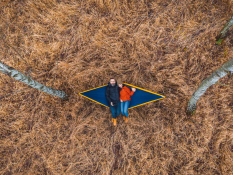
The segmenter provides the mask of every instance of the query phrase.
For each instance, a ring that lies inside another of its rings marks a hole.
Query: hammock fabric
[[[127,86],[131,87],[136,88],[136,92],[134,94],[131,98],[129,109],[132,108],[136,107],[152,102],[165,98],[164,96],[147,90],[135,86],[130,84],[124,83]],[[82,96],[92,101],[102,105],[108,107],[110,106],[105,96],[106,89],[107,85],[103,85],[105,86],[102,86],[92,89],[79,93]]]

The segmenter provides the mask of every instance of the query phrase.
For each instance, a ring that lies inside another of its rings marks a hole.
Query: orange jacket
[[[123,86],[120,92],[120,100],[125,101],[131,100],[131,96],[135,93],[128,88],[129,87]]]

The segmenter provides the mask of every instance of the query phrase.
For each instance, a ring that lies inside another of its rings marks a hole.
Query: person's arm
[[[133,95],[135,91],[131,90],[130,92],[130,96],[132,96]]]
[[[135,88],[128,87],[129,91],[129,95],[132,96],[136,90]],[[134,89],[134,90],[133,91],[133,89]]]
[[[119,87],[119,90],[120,102],[124,102],[123,101],[121,98],[121,92],[122,88]]]
[[[109,103],[110,105],[112,101],[111,102],[109,91],[109,87],[107,87],[106,90],[106,94],[105,94],[107,99]]]

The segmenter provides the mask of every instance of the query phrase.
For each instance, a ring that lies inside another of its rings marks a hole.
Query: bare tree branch
[[[29,76],[27,76],[18,71],[11,67],[1,62],[0,63],[0,71],[5,74],[12,77],[17,80],[22,82],[34,88],[47,93],[51,95],[59,97],[63,99],[66,99],[68,97],[64,91],[56,90],[46,86],[34,80]]]
[[[190,100],[189,101],[187,108],[187,113],[192,114],[195,112],[196,108],[196,104],[199,99],[206,91],[211,85],[215,84],[218,80],[226,75],[227,75],[228,72],[233,72],[233,59],[231,59],[225,63],[219,68],[214,72],[209,77],[202,81],[198,88],[193,94]]]
[[[220,33],[216,38],[216,43],[219,44],[221,43],[222,39],[224,39],[225,38],[227,33],[231,26],[233,26],[233,16],[225,25],[223,29],[222,29]]]

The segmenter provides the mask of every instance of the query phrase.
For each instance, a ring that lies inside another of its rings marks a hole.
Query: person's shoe
[[[126,123],[128,123],[128,117],[124,117],[125,124]]]
[[[113,119],[113,125],[116,126],[117,124],[117,119]]]

